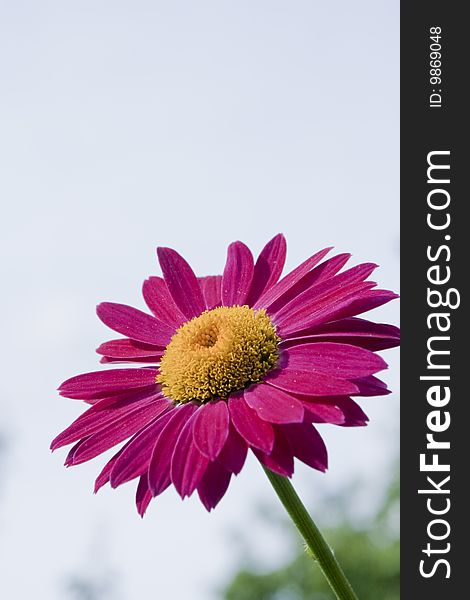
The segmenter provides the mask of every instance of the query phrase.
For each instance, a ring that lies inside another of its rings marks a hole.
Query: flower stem
[[[357,597],[332,551],[314,522],[308,513],[288,478],[279,475],[263,467],[275,491],[306,543],[313,556],[318,563],[331,588],[339,600],[358,600]]]

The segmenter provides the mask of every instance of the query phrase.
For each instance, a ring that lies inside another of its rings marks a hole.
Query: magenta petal
[[[325,342],[344,343],[365,348],[372,351],[376,351],[394,347],[399,345],[400,336],[400,332],[398,328],[392,325],[376,323],[363,319],[353,317],[339,320],[313,327],[306,331],[299,337],[292,337],[282,342],[281,347],[288,348],[301,344],[321,342]]]
[[[163,492],[171,484],[170,472],[171,458],[180,432],[184,425],[196,409],[195,405],[188,403],[174,409],[163,417],[168,419],[165,426],[157,437],[150,462],[148,472],[149,487],[154,497]]]
[[[76,465],[75,461],[75,457],[78,451],[85,443],[89,438],[89,436],[87,437],[83,437],[85,438],[79,440],[69,451],[63,464],[67,467]]]
[[[369,420],[367,416],[358,404],[348,397],[340,397],[336,403],[338,408],[343,412],[344,418],[344,422],[339,425],[344,427],[348,427],[365,426]]]
[[[165,281],[160,277],[152,276],[143,282],[142,292],[145,302],[155,316],[175,329],[184,323],[186,319],[176,305],[166,285]]]
[[[103,302],[97,306],[97,315],[103,323],[115,331],[121,334],[138,341],[163,347],[167,345],[174,332],[174,328],[155,317],[127,305],[107,302]]]
[[[318,252],[305,261],[300,265],[263,293],[254,305],[254,308],[262,308],[270,306],[274,302],[283,294],[294,285],[317,264],[321,261],[332,248],[330,247]]]
[[[118,458],[112,469],[110,480],[111,486],[115,488],[124,483],[131,480],[147,471],[157,437],[166,424],[169,417],[165,418],[164,417],[173,405],[167,400],[167,412],[164,413],[139,432],[130,442]]]
[[[322,438],[313,425],[304,423],[302,424],[291,424],[280,426],[287,438],[292,452],[299,460],[312,467],[323,472],[326,471],[328,465],[327,450]]]
[[[177,306],[186,318],[190,319],[200,315],[206,308],[202,292],[197,279],[189,264],[173,249],[160,247],[157,250],[158,257],[167,287]]]
[[[274,440],[274,432],[272,426],[258,417],[256,412],[248,406],[241,395],[229,397],[229,409],[231,418],[235,428],[248,444],[268,454],[272,451]]]
[[[217,459],[220,464],[224,466],[227,470],[237,475],[242,469],[246,459],[248,447],[246,441],[240,436],[231,423],[229,424],[229,432],[227,440]]]
[[[369,396],[375,396],[386,395],[392,393],[388,389],[386,384],[375,376],[371,375],[363,378],[355,379],[354,382],[358,389],[358,392],[352,395]]]
[[[266,379],[266,383],[282,390],[302,395],[323,396],[331,396],[352,394],[358,392],[358,387],[353,383],[344,379],[336,378],[328,374],[317,372],[298,369],[292,369],[288,366],[271,372]]]
[[[333,404],[320,403],[306,399],[303,404],[305,410],[304,419],[305,422],[325,423],[340,425],[345,424],[345,417],[343,411],[337,406]]]
[[[373,271],[378,266],[373,263],[365,263],[356,266],[340,274],[327,279],[316,285],[313,285],[286,304],[275,315],[276,323],[281,326],[290,324],[294,321],[305,321],[321,301],[326,301],[330,304],[338,301],[353,291],[362,289],[361,285]]]
[[[168,402],[165,400],[142,405],[135,409],[125,412],[97,432],[90,436],[74,455],[74,464],[79,464],[87,461],[103,453],[133,435],[168,408]]]
[[[105,484],[109,482],[112,469],[117,460],[124,450],[130,441],[129,441],[114,455],[112,457],[105,465],[97,477],[95,481],[94,488],[95,495]]]
[[[226,401],[216,401],[202,405],[195,415],[193,430],[194,441],[198,449],[201,453],[212,461],[217,458],[226,442],[229,431],[229,413]]]
[[[249,406],[254,409],[259,417],[264,420],[273,423],[284,423],[303,422],[304,410],[301,402],[287,393],[266,384],[260,383],[244,391],[244,399]]]
[[[366,290],[358,299],[353,299],[344,306],[338,308],[333,315],[335,320],[354,316],[374,309],[395,299],[399,298],[399,296],[391,291],[378,289]]]
[[[159,355],[143,357],[129,358],[115,358],[107,356],[102,356],[100,360],[100,364],[114,364],[112,365],[121,364],[133,364],[140,365],[149,364],[154,365],[159,362],[163,354],[163,350]]]
[[[376,284],[364,282],[361,290],[361,284],[357,284],[354,290],[342,298],[338,299],[333,302],[329,300],[323,300],[317,305],[308,318],[302,321],[298,321],[289,327],[285,327],[282,331],[283,339],[299,335],[298,332],[304,332],[318,326],[325,324],[329,321],[333,321],[351,317],[373,309],[399,297],[396,294],[382,290],[371,289]]]
[[[162,399],[161,394],[157,393],[151,394],[131,394],[118,397],[112,404],[108,398],[94,405],[81,415],[52,441],[51,446],[51,451],[74,442],[79,439],[93,434],[99,431],[112,422],[123,415],[127,415],[132,411],[151,404]]]
[[[147,472],[140,477],[136,492],[136,505],[138,513],[141,517],[143,517],[153,496],[149,489]]]
[[[292,311],[292,314],[285,313],[282,317],[282,321],[276,318],[275,320],[279,335],[284,339],[301,336],[305,331],[333,320],[340,318],[344,310],[348,308],[376,285],[375,282],[357,282],[343,288],[339,288],[324,296],[318,297],[309,305],[308,303],[301,306],[297,312]]]
[[[209,463],[209,459],[202,454],[195,445],[193,437],[193,430],[195,415],[188,419],[188,420],[181,431],[177,441],[171,461],[171,479],[174,486],[182,498],[190,496],[197,487]]]
[[[361,336],[355,337],[353,336],[327,335],[312,336],[308,338],[298,338],[301,343],[320,342],[341,343],[363,348],[372,352],[376,352],[393,348],[400,345],[400,338],[384,337],[369,337]]]
[[[344,344],[319,342],[295,346],[281,352],[283,359],[287,359],[288,367],[294,369],[318,371],[335,377],[352,379],[370,375],[388,367],[385,361],[379,356],[367,350],[350,345]]]
[[[327,260],[319,265],[304,277],[301,283],[303,283],[303,291],[314,285],[316,285],[332,277],[338,273],[351,257],[351,253],[341,253]]]
[[[97,411],[101,411],[105,408],[118,408],[127,404],[131,404],[138,401],[153,398],[155,399],[163,397],[159,384],[151,384],[153,385],[121,391],[109,392],[109,395],[99,394],[98,397],[91,398],[87,396],[86,402],[92,405],[93,409]]]
[[[294,471],[294,461],[292,451],[289,443],[281,428],[275,427],[275,442],[272,452],[268,455],[255,449],[253,451],[262,464],[269,469],[282,476],[291,477]]]
[[[197,488],[199,497],[201,501],[207,510],[210,511],[217,505],[224,495],[229,485],[231,477],[231,472],[226,469],[221,465],[216,462],[210,462]]]
[[[222,280],[222,301],[224,306],[245,305],[246,301],[253,277],[254,264],[251,252],[247,246],[241,242],[238,241],[231,244],[228,249],[227,259]]]
[[[130,339],[116,339],[104,343],[99,346],[96,351],[99,354],[109,358],[124,359],[149,358],[153,358],[155,363],[159,360],[163,354],[164,350],[153,345],[140,343]]]
[[[311,328],[306,335],[313,337],[325,335],[333,336],[336,335],[341,336],[381,338],[388,338],[395,339],[400,337],[400,332],[399,328],[393,325],[373,322],[365,319],[354,317],[340,319],[336,321],[324,324]],[[295,345],[295,338],[292,338],[291,345]]]
[[[216,276],[209,276],[198,278],[199,284],[201,288],[207,309],[210,310],[222,304],[222,294],[221,290],[222,280],[221,274]]]
[[[62,383],[59,389],[59,394],[65,397],[78,399],[102,396],[115,392],[155,385],[157,370],[149,368],[131,368],[127,369],[117,369],[105,371],[99,371],[82,374],[71,378]]]
[[[282,272],[285,263],[286,255],[286,240],[282,234],[278,234],[271,240],[266,245],[261,252],[255,264],[252,283],[247,300],[247,304],[251,306],[256,302],[263,292],[271,287],[277,282]]]
[[[287,290],[274,302],[269,305],[268,309],[270,314],[275,314],[280,311],[283,307],[306,290],[332,277],[344,266],[352,255],[346,253],[337,255],[320,264],[306,274],[294,285]]]

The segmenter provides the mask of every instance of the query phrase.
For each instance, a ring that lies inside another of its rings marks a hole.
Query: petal
[[[95,495],[105,484],[109,482],[112,469],[117,460],[122,453],[131,441],[130,439],[105,465],[95,481],[94,490]]]
[[[326,471],[328,464],[326,447],[320,435],[313,425],[304,424],[291,424],[280,426],[287,438],[294,456],[306,464],[322,472]]]
[[[367,416],[363,411],[359,405],[350,398],[346,397],[338,399],[337,405],[344,414],[344,421],[341,425],[345,427],[360,426],[365,426],[369,420]]]
[[[336,378],[328,374],[286,367],[275,371],[271,372],[266,379],[266,383],[280,389],[302,395],[323,396],[336,395],[346,395],[356,393],[359,388],[354,384],[344,379]]]
[[[150,364],[154,365],[160,362],[160,360],[163,355],[163,350],[160,356],[147,357],[127,358],[128,359],[120,358],[114,358],[106,356],[102,356],[100,360],[100,364],[128,364],[139,364],[137,365]]]
[[[268,455],[263,453],[258,450],[253,450],[253,451],[262,464],[272,471],[277,473],[282,476],[291,477],[294,471],[294,460],[291,448],[286,436],[280,428],[276,427],[275,430],[275,442],[272,452]]]
[[[88,437],[85,437],[77,442],[69,451],[63,464],[67,467],[72,466],[75,464],[74,459],[76,454],[79,449],[88,439]]]
[[[231,244],[228,249],[227,259],[222,280],[222,301],[224,306],[245,305],[250,288],[253,276],[254,266],[253,257],[248,247],[241,242],[238,241]]]
[[[360,336],[356,337],[350,336],[335,336],[319,336],[314,338],[310,338],[305,341],[310,341],[327,342],[348,344],[363,348],[372,352],[376,352],[393,348],[400,345],[400,338],[385,337],[381,338],[379,337],[370,337]]]
[[[340,274],[327,279],[316,285],[313,285],[286,304],[275,315],[276,323],[280,326],[284,325],[293,321],[302,321],[312,313],[312,309],[316,310],[319,302],[327,300],[331,304],[343,298],[348,294],[357,289],[361,289],[361,285],[368,276],[373,272],[377,265],[373,263],[365,263],[356,266]]]
[[[154,385],[122,391],[110,392],[108,397],[101,395],[96,398],[87,398],[86,403],[91,404],[94,409],[101,411],[105,408],[119,407],[120,406],[127,402],[131,403],[146,399],[147,398],[158,398],[163,397],[159,384],[152,384]]]
[[[228,438],[217,460],[222,465],[229,471],[237,475],[242,469],[246,459],[248,447],[246,442],[238,433],[235,429],[232,423],[230,422]]]
[[[202,405],[195,415],[193,430],[194,442],[201,453],[212,461],[214,461],[220,453],[227,440],[229,429],[229,413],[226,401],[216,401]]]
[[[96,351],[99,354],[109,358],[124,359],[149,358],[160,359],[163,354],[164,350],[153,345],[140,343],[130,339],[116,339],[104,343],[99,346]]]
[[[370,289],[375,284],[364,282],[362,290],[360,283],[356,288],[341,299],[332,302],[328,299],[322,301],[316,305],[314,310],[306,320],[297,322],[291,327],[282,330],[283,339],[287,339],[296,336],[303,335],[305,332],[329,322],[351,317],[356,315],[373,309],[399,297],[399,296],[390,291]]]
[[[79,464],[87,461],[103,453],[134,434],[163,412],[167,410],[168,403],[165,401],[158,402],[142,405],[135,409],[124,413],[94,434],[90,436],[74,455],[74,464]]]
[[[128,369],[117,369],[105,371],[99,371],[82,374],[71,378],[62,383],[59,389],[60,395],[70,398],[81,399],[92,397],[96,398],[100,396],[105,396],[111,393],[123,391],[155,385],[157,370],[150,368],[132,368]]]
[[[221,274],[216,276],[209,276],[198,278],[199,284],[201,288],[207,309],[210,310],[222,304],[222,294],[221,290],[222,282],[222,278]]]
[[[226,469],[221,465],[216,462],[210,462],[197,488],[199,497],[205,508],[209,511],[217,505],[224,495],[229,485],[231,476],[231,472]]]
[[[172,405],[169,401],[167,411],[160,416],[137,434],[127,446],[125,450],[121,453],[112,469],[110,480],[111,486],[115,488],[124,483],[131,480],[147,471],[157,437],[166,424],[171,413],[170,409]]]
[[[94,371],[91,373],[84,373],[71,378],[64,381],[59,388],[59,394],[68,398],[96,398],[117,392],[146,387],[154,385],[157,375],[157,369],[114,369],[110,371]]]
[[[305,422],[326,423],[338,425],[341,425],[345,423],[345,416],[342,410],[334,404],[316,402],[305,399],[303,403],[305,411],[304,420]],[[348,397],[340,397],[344,399]]]
[[[175,329],[184,323],[186,319],[175,303],[164,281],[161,277],[152,276],[143,282],[142,292],[145,302],[151,311],[155,316]]]
[[[153,496],[149,490],[147,472],[140,477],[136,492],[136,505],[138,513],[141,517],[143,517]]]
[[[235,395],[229,398],[229,409],[231,418],[235,428],[248,444],[268,454],[272,451],[274,440],[274,432],[272,426],[258,417],[256,412],[248,406],[241,395]]]
[[[385,361],[379,356],[367,350],[350,345],[344,344],[319,342],[294,346],[282,352],[282,359],[287,360],[288,368],[325,373],[335,377],[352,379],[370,375],[387,368]]]
[[[399,298],[399,295],[387,290],[374,289],[365,291],[357,298],[353,298],[343,306],[338,307],[336,311],[332,315],[331,321],[334,317],[335,320],[354,316],[374,309],[395,299]]]
[[[290,288],[275,301],[269,305],[268,309],[271,314],[275,314],[284,306],[299,295],[308,289],[332,277],[344,266],[352,255],[346,253],[335,256],[319,265],[303,276],[295,285]]]
[[[288,339],[292,337],[302,335],[307,330],[314,327],[336,319],[341,318],[341,313],[376,285],[375,282],[360,282],[347,286],[320,298],[316,298],[312,303],[310,307],[305,304],[296,312],[289,315],[285,314],[282,317],[282,325],[276,316],[275,320],[279,335],[284,339]]]
[[[202,293],[197,278],[188,263],[173,249],[160,247],[156,249],[166,285],[175,303],[186,318],[189,319],[200,315],[206,308]]]
[[[393,325],[373,322],[366,319],[355,317],[339,319],[338,320],[312,328],[307,334],[313,336],[328,335],[332,336],[336,335],[341,336],[364,337],[393,338],[393,339],[401,337],[399,328]]]
[[[174,328],[167,324],[150,315],[132,307],[123,304],[104,302],[97,306],[97,315],[103,323],[115,331],[121,334],[138,341],[163,347],[167,345],[174,332]]]
[[[165,426],[157,437],[149,465],[148,474],[149,487],[153,495],[156,496],[163,492],[171,483],[170,472],[171,459],[177,439],[181,430],[186,422],[196,409],[195,405],[188,403],[174,409],[169,415]]]
[[[362,347],[372,351],[376,351],[394,347],[399,345],[400,337],[400,332],[398,328],[392,325],[384,324],[379,324],[363,319],[354,317],[342,319],[310,328],[299,337],[290,337],[281,344],[281,348],[288,348],[300,344],[324,341],[349,344]]]
[[[261,383],[244,391],[244,398],[249,407],[255,410],[258,416],[264,420],[273,423],[282,423],[303,422],[304,410],[301,402],[285,392],[265,384]]]
[[[157,393],[151,394],[139,394],[127,395],[122,398],[118,398],[114,403],[110,404],[106,398],[104,405],[100,403],[95,404],[81,415],[52,441],[51,446],[51,451],[56,449],[74,442],[81,438],[91,435],[99,431],[112,422],[123,415],[127,415],[132,411],[156,402],[161,401],[161,394]],[[164,402],[169,402],[165,398]]]
[[[375,376],[371,375],[363,378],[355,379],[354,382],[358,389],[358,393],[354,393],[354,395],[369,396],[373,396],[386,395],[392,393],[387,388],[386,384]]]
[[[195,414],[187,420],[181,431],[177,441],[171,461],[171,479],[175,488],[182,498],[191,495],[197,487],[203,476],[209,463],[209,459],[200,453],[194,442],[193,435],[193,429]]]
[[[282,272],[285,263],[286,255],[286,240],[282,234],[278,234],[271,240],[266,245],[261,252],[254,267],[253,278],[251,286],[247,300],[247,304],[251,306],[256,302],[263,292],[273,286],[278,280]]]
[[[318,252],[305,261],[288,274],[282,279],[264,292],[256,302],[253,308],[263,308],[270,305],[295,284],[317,264],[324,258],[324,256],[333,248],[329,247]]]

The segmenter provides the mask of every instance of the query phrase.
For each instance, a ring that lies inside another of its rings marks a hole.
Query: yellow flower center
[[[276,365],[279,356],[278,345],[280,340],[270,319],[264,310],[253,310],[247,306],[218,307],[205,312],[181,326],[172,337],[161,360],[160,373],[157,380],[166,396],[176,402],[182,403],[194,400],[202,402],[217,398],[226,398],[234,391],[243,389],[259,381]]]

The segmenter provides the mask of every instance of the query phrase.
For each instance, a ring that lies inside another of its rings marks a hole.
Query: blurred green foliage
[[[360,600],[399,600],[399,546],[398,515],[399,485],[397,476],[390,486],[382,506],[375,516],[364,526],[356,526],[349,520],[342,521],[337,527],[323,532],[332,547]],[[226,600],[335,600],[319,568],[303,549],[299,548],[298,553],[290,563],[274,571],[262,573],[249,569],[242,570],[237,573],[221,596]]]

